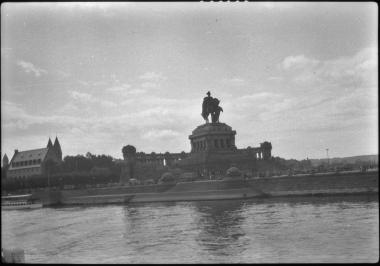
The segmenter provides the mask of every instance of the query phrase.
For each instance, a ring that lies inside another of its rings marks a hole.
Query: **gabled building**
[[[12,179],[10,178],[24,179],[33,176],[46,174],[46,163],[49,159],[57,163],[62,163],[62,151],[57,136],[53,146],[50,137],[46,148],[34,149],[33,150],[19,151],[16,149],[12,158],[9,163],[9,167],[7,173],[7,178]]]

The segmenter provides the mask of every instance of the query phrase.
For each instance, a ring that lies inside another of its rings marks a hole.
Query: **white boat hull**
[[[1,208],[3,210],[10,210],[27,209],[31,209],[42,208],[42,203],[32,203],[34,204],[17,205],[2,205]]]

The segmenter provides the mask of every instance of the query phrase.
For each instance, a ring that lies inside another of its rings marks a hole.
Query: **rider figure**
[[[202,116],[206,121],[206,123],[209,123],[208,116],[211,111],[212,99],[210,91],[208,91],[207,94],[209,96],[205,97],[204,96],[202,107]]]
[[[211,115],[212,123],[218,123],[219,121],[220,112],[224,112],[223,111],[222,107],[219,106],[220,101],[216,98],[211,97],[211,94],[209,90],[207,93],[207,97],[204,97],[202,107],[202,116],[205,120],[207,125],[208,122],[209,124],[209,120],[208,117],[210,113]]]

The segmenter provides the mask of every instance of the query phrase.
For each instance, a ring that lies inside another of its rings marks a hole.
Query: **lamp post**
[[[50,168],[48,164],[47,168],[47,172],[48,184],[48,189],[50,189]]]
[[[328,153],[329,149],[327,147],[326,151],[327,159],[328,167],[329,165],[329,157]]]

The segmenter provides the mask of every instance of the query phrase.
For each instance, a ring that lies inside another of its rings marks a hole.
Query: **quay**
[[[43,191],[35,194],[42,200],[44,206],[67,205],[81,205],[123,203],[159,202],[182,201],[211,200],[243,199],[263,197],[306,196],[356,195],[354,194],[378,194],[378,171],[370,172],[337,173],[293,176],[273,177],[260,178],[247,180],[242,179],[232,180],[210,180],[204,181],[182,182],[171,184],[149,185],[121,186],[114,187]]]

